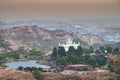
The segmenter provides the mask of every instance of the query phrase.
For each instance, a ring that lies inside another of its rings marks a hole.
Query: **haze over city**
[[[14,20],[12,21],[22,19],[26,20],[33,19],[43,19],[47,18],[52,19],[67,19],[65,20],[72,19],[80,19],[97,18],[119,18],[120,16],[120,1],[118,0],[0,0],[0,19],[1,21],[8,20],[6,21]]]

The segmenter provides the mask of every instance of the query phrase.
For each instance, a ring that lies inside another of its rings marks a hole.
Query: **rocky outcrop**
[[[69,33],[68,33],[61,29],[62,30],[56,30],[55,33],[56,39],[60,42],[66,42],[70,36]]]
[[[23,28],[19,27],[11,28],[13,29],[2,30],[0,31],[0,35],[10,37],[23,37],[21,36],[28,37],[29,36],[33,38],[41,37],[43,40],[47,38],[50,39],[51,39],[50,35],[51,37],[50,33],[49,33],[46,31],[42,30],[42,28],[35,26],[26,26]]]
[[[97,44],[101,45],[101,46],[105,44],[104,40],[98,36],[96,35],[82,34],[77,32],[73,32],[72,34],[73,38],[78,38],[83,41],[90,45]]]
[[[57,46],[57,45],[59,42],[62,43],[67,41],[69,39],[67,38],[75,39],[73,38],[78,38],[83,41],[90,45],[96,44],[103,45],[104,45],[104,41],[99,37],[95,35],[91,35],[83,34],[77,32],[69,33],[61,29],[53,30],[47,30],[43,28],[36,26],[38,25],[33,25],[31,26],[19,27],[15,27],[10,29],[0,30],[0,35],[3,36],[4,40],[10,43],[10,48],[12,48],[14,50],[20,48],[18,47],[23,47],[27,49],[37,48],[40,49],[44,50],[44,49],[46,50],[47,49],[49,50],[53,48],[53,46]]]

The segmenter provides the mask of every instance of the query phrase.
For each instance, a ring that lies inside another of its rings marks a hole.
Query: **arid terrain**
[[[5,68],[2,66],[6,66],[3,63],[7,61],[21,60],[21,59],[25,60],[34,59],[45,61],[46,63],[50,63],[49,60],[55,62],[54,61],[54,59],[50,60],[50,54],[51,54],[54,47],[58,47],[59,45],[57,44],[67,42],[69,38],[74,42],[80,42],[80,44],[84,49],[84,51],[86,47],[86,52],[83,53],[87,53],[88,48],[92,46],[94,49],[98,49],[101,47],[100,51],[104,50],[112,48],[111,54],[106,54],[102,56],[106,57],[107,55],[107,61],[106,65],[101,66],[105,69],[103,71],[99,71],[95,70],[94,71],[90,71],[86,74],[61,74],[61,72],[56,73],[52,72],[41,72],[41,74],[35,74],[37,75],[37,79],[34,78],[36,78],[34,75],[34,71],[32,72],[24,70],[5,69],[1,69],[0,72],[0,80],[39,80],[39,79],[46,80],[119,80],[120,78],[120,67],[119,69],[120,61],[119,63],[120,58],[119,53],[118,53],[120,49],[120,45],[119,41],[120,39],[119,35],[120,35],[119,31],[120,27],[119,20],[115,19],[117,20],[108,20],[108,22],[105,20],[97,20],[86,21],[86,20],[62,22],[60,21],[56,22],[46,21],[32,20],[34,21],[17,21],[9,23],[0,22],[0,52],[2,53],[0,58],[2,59],[1,62],[1,68]],[[7,53],[5,52],[12,52],[13,50],[13,55],[9,54],[10,55],[6,55]],[[74,58],[71,61],[76,57],[67,55],[69,60],[69,57]],[[116,49],[117,53],[113,53],[115,52]],[[105,53],[104,51],[102,52],[99,53]],[[102,59],[99,61],[102,62]],[[69,53],[69,50],[68,52],[65,53]],[[42,57],[47,56],[44,58]],[[107,70],[110,69],[111,71]],[[40,61],[39,61],[39,62],[43,63]],[[110,65],[110,67],[107,66]],[[109,44],[111,45],[106,45]],[[36,51],[33,50],[35,49]],[[44,52],[39,52],[42,51]],[[44,59],[46,60],[41,60]]]
[[[53,30],[49,30],[39,27],[36,25],[32,26],[18,27],[16,27],[8,29],[0,30],[0,34],[7,43],[8,41],[9,47],[10,48],[14,50],[18,49],[19,47],[23,47],[29,50],[33,48],[36,48],[42,50],[53,50],[51,49],[55,46],[58,46],[58,43],[62,43],[67,41],[69,37],[70,38],[73,40],[76,39],[80,39],[82,41],[81,44],[81,45],[85,43],[91,46],[93,45],[97,45],[101,46],[105,44],[104,40],[98,36],[96,35],[92,35],[84,34],[77,32],[66,32],[65,30],[61,29]]]
[[[50,80],[48,79],[53,80],[107,80],[111,79],[115,80],[119,80],[120,76],[120,75],[115,74],[115,73],[101,72],[90,72],[90,74],[84,75],[76,75],[78,74],[74,75],[76,74],[70,75],[65,75],[50,73],[44,73],[43,76],[45,80]]]
[[[70,75],[64,75],[57,73],[55,73],[45,72],[41,74],[42,76],[42,80],[119,80],[120,79],[120,75],[114,73],[104,72],[90,72],[89,74],[83,75],[72,74]],[[33,78],[32,74],[28,72],[26,72],[15,70],[10,70],[12,69],[8,70],[10,69],[6,70],[0,70],[0,80],[35,80],[35,78]]]
[[[28,72],[24,72],[16,70],[8,69],[3,69],[1,70],[0,71],[0,80],[35,80],[32,74]]]

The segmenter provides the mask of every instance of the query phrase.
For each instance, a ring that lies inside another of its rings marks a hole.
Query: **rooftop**
[[[85,67],[90,65],[80,64],[76,64],[74,65],[68,65],[68,67]]]

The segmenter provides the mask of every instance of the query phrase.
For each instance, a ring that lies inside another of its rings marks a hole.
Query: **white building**
[[[76,50],[79,45],[80,47],[80,43],[75,44],[77,43],[74,42],[73,44],[73,41],[69,38],[67,42],[63,43],[64,44],[59,43],[58,46],[63,46],[65,49],[65,51],[68,51],[70,46],[73,46]]]

